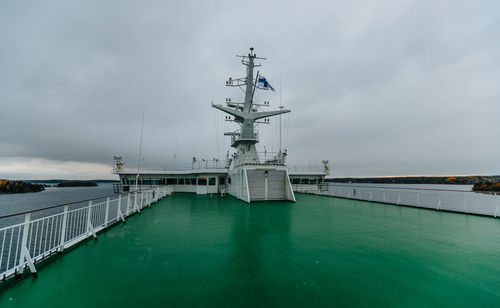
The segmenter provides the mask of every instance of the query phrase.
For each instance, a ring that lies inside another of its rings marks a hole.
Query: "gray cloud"
[[[146,106],[144,156],[148,166],[162,166],[177,153],[177,160],[189,161],[191,156],[208,157],[223,156],[230,143],[221,134],[232,126],[223,121],[223,115],[210,108],[210,101],[222,103],[226,97],[241,99],[242,91],[223,87],[227,76],[239,77],[245,73],[234,54],[246,53],[252,45],[259,56],[269,57],[260,70],[277,89],[282,75],[283,102],[293,113],[283,117],[283,141],[288,149],[291,164],[315,162],[325,159],[333,160],[335,176],[361,176],[370,175],[500,173],[498,134],[500,63],[500,5],[495,1],[381,1],[344,3],[340,1],[274,2],[164,2],[84,1],[77,3],[55,2],[0,3],[0,165],[15,157],[108,164],[115,153],[122,153],[128,162],[137,162],[142,107]],[[270,126],[261,128],[262,144],[269,150],[278,148],[278,118]],[[275,107],[280,103],[277,93],[259,93],[259,99],[269,99]]]

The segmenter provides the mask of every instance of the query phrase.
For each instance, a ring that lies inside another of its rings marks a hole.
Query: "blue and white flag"
[[[272,91],[276,91],[275,90],[268,82],[265,77],[259,75],[258,80],[258,85],[259,87],[271,89]]]

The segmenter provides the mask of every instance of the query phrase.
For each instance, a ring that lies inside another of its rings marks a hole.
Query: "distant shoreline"
[[[36,184],[44,184],[42,183],[49,184],[58,184],[63,182],[74,181],[89,181],[99,183],[118,183],[121,181],[117,180],[101,180],[97,179],[87,180],[79,180],[71,179],[73,180],[57,179],[37,180],[31,180],[27,179],[29,180],[23,180],[23,181]]]
[[[22,193],[39,192],[44,190],[45,188],[43,185],[39,184],[35,184],[23,181],[18,180],[16,181],[4,179],[0,179],[0,194],[11,194]]]
[[[63,181],[57,184],[57,187],[91,187],[98,186],[98,185],[96,182],[92,181],[90,181],[72,180],[68,181]]]
[[[376,177],[354,178],[350,177],[346,178],[333,178],[325,179],[325,182],[348,183],[360,183],[383,184],[435,184],[458,185],[473,185],[479,183],[493,183],[500,182],[500,175],[488,176],[472,175],[470,176],[420,176],[398,177]]]
[[[14,180],[0,179],[0,195],[5,194],[17,194],[24,193],[39,192],[43,191],[47,188],[60,187],[58,188],[73,187],[93,187],[98,186],[98,183],[119,183],[119,181],[111,180],[64,180],[60,179],[40,180]]]

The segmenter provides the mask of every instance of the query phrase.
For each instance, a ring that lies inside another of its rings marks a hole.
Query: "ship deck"
[[[499,222],[492,218],[481,217],[310,195],[297,194],[297,202],[265,202],[249,205],[232,197],[186,194],[174,194],[100,235],[98,241],[91,240],[38,267],[39,278],[28,277],[0,285],[0,307],[19,306],[45,307],[134,306],[355,306],[498,306],[500,301]]]

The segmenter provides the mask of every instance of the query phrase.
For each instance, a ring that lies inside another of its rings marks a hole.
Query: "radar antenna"
[[[251,46],[250,51],[247,55],[236,55],[241,58],[241,63],[247,67],[245,77],[233,79],[231,76],[226,82],[226,86],[231,87],[238,87],[245,92],[244,102],[233,102],[230,98],[226,98],[226,106],[212,104],[213,107],[227,113],[226,120],[235,122],[240,125],[240,129],[232,132],[227,132],[223,135],[231,136],[231,146],[237,149],[237,154],[235,155],[238,159],[234,164],[240,164],[259,163],[259,158],[254,145],[259,142],[258,133],[255,129],[255,124],[269,124],[269,117],[279,115],[290,112],[290,110],[285,109],[280,105],[280,110],[268,111],[261,111],[265,107],[269,107],[269,100],[262,103],[254,103],[255,89],[264,90],[274,89],[266,82],[263,87],[258,85],[259,77],[263,78],[258,71],[254,78],[254,68],[262,65],[260,63],[255,65],[255,60],[266,60],[266,58],[258,57],[254,52],[254,48]],[[257,121],[261,119],[265,119],[262,121]]]

